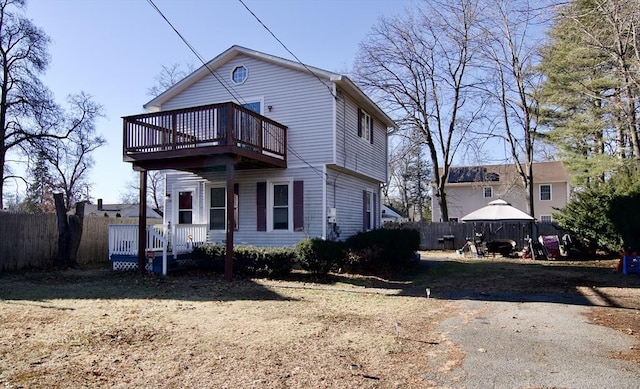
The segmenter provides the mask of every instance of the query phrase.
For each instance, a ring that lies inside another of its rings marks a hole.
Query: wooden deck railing
[[[230,102],[189,108],[136,115],[123,118],[123,150],[125,157],[141,153],[152,153],[209,146],[228,145],[240,147],[277,158],[286,160],[286,126],[272,120],[234,103]]]

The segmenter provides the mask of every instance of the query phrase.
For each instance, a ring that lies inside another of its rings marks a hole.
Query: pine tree
[[[27,194],[25,199],[21,206],[21,211],[31,213],[50,213],[55,212],[55,206],[53,196],[52,183],[53,181],[48,169],[47,161],[43,153],[39,153],[30,174],[31,181],[28,186],[27,190]]]
[[[574,0],[559,8],[556,22],[549,35],[549,43],[542,49],[543,57],[541,68],[546,77],[542,95],[542,115],[545,123],[550,129],[545,140],[558,148],[560,156],[572,174],[572,185],[585,188],[597,186],[604,182],[609,173],[616,170],[633,156],[637,137],[637,124],[633,125],[634,120],[628,120],[628,100],[624,97],[627,83],[615,51],[606,48],[615,46],[615,37],[619,35],[612,24],[602,22],[610,16],[605,14],[606,10],[602,2],[590,0]]]

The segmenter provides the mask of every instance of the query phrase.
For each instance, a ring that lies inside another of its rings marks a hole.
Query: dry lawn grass
[[[436,361],[460,360],[461,356],[449,355],[456,350],[436,329],[440,320],[453,314],[449,302],[402,295],[411,284],[361,278],[351,283],[338,280],[327,284],[298,281],[238,281],[227,283],[217,278],[194,275],[180,275],[166,279],[114,273],[107,270],[86,270],[55,273],[30,273],[0,277],[0,328],[0,383],[6,387],[213,387],[217,388],[390,387],[413,387],[423,385],[429,378],[448,374],[452,367]]]
[[[319,283],[298,272],[288,280],[241,280],[228,283],[214,276],[197,273],[173,275],[167,278],[117,273],[104,269],[57,272],[30,272],[0,276],[0,385],[10,388],[104,387],[319,388],[376,388],[457,387],[464,374],[460,368],[464,354],[437,329],[444,319],[457,315],[456,292],[472,291],[476,297],[490,299],[497,295],[549,293],[574,294],[592,302],[592,319],[640,338],[640,277],[612,274],[613,261],[548,262],[498,258],[481,260],[455,257],[445,253],[429,253],[430,259],[409,276],[395,280],[337,275]],[[640,346],[614,357],[640,361]],[[432,299],[424,298],[425,287],[432,289]]]

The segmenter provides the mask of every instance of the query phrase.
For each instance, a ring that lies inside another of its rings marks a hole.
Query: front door
[[[179,191],[178,194],[178,216],[177,220],[178,224],[193,224],[193,201],[194,191]]]

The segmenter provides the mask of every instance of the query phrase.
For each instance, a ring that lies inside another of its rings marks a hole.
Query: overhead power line
[[[205,60],[198,52],[189,42],[177,29],[156,5],[152,0],[146,0],[151,5],[173,30],[190,50],[207,69],[216,79],[227,91],[233,98],[240,102],[241,101],[246,104],[246,102],[239,93],[232,88],[231,86],[226,84],[217,74],[214,70],[210,68]]]
[[[226,84],[217,74],[214,69],[211,69],[208,64],[198,52],[189,42],[177,29],[157,6],[152,0],[146,0],[151,6],[165,21],[180,38],[183,42],[205,67],[213,77],[217,80],[219,84],[225,88],[232,98],[243,104],[247,103],[237,91],[231,86]],[[305,164],[311,168],[322,177],[324,177],[324,173],[316,167],[312,165],[301,156],[291,145],[287,145],[288,150],[295,156]],[[317,78],[326,86],[318,76],[314,73],[293,54],[284,45],[272,32],[271,35],[293,55],[307,70]],[[260,22],[269,32],[271,32],[265,25]],[[245,6],[257,19],[257,16]],[[327,86],[332,96],[334,96],[330,88]]]
[[[294,57],[296,61],[300,64],[311,74],[315,77],[326,87],[333,98],[337,98],[337,97],[329,86],[314,72],[304,63],[283,43],[272,31],[246,4],[243,0],[238,0],[255,19],[260,23],[279,44],[290,54]]]

